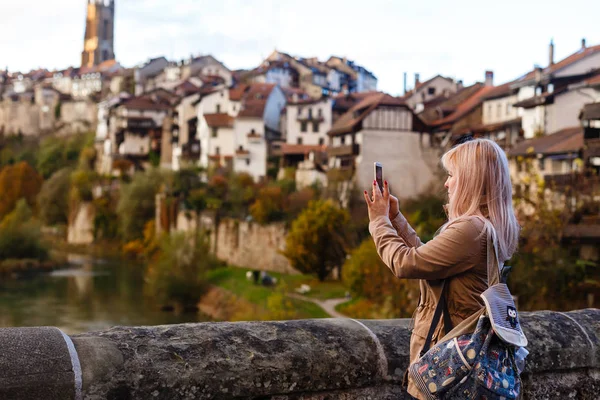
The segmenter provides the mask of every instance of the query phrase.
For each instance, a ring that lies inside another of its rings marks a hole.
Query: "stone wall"
[[[95,212],[93,203],[85,202],[80,204],[76,210],[72,214],[69,219],[67,241],[72,244],[91,244],[94,240],[94,220]]]
[[[219,259],[236,266],[268,271],[287,273],[292,273],[296,272],[290,265],[288,260],[279,252],[285,249],[285,243],[287,231],[283,223],[263,225],[253,222],[226,219],[220,222],[217,232],[216,241],[216,254]]]
[[[409,320],[318,319],[274,322],[205,323],[144,327],[116,327],[109,330],[68,337],[56,328],[7,328],[0,331],[0,398],[23,399],[37,398],[52,399],[268,399],[276,400],[371,399],[409,399],[401,384],[409,359]],[[522,313],[521,323],[529,341],[526,368],[523,377],[524,399],[596,399],[600,388],[600,309],[587,309],[567,313],[551,312]]]

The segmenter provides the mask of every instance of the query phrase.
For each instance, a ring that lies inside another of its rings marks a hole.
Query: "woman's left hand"
[[[387,181],[384,182],[383,189],[383,194],[380,190],[375,180],[372,189],[372,194],[373,198],[371,199],[366,191],[364,191],[364,195],[368,208],[369,219],[372,221],[376,218],[380,216],[388,216],[389,212],[390,205],[389,194],[389,190]]]

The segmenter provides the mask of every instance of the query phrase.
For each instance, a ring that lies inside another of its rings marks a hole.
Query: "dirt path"
[[[301,300],[311,302],[319,306],[327,313],[332,317],[337,318],[348,318],[348,317],[336,311],[335,308],[338,305],[347,301],[347,298],[340,298],[324,300],[315,299],[294,293],[288,293],[288,296]]]

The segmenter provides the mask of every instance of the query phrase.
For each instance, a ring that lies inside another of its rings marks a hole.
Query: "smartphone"
[[[374,162],[374,176],[377,183],[379,187],[381,192],[383,193],[383,169],[382,164],[378,162]]]

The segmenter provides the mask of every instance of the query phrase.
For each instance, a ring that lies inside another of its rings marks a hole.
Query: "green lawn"
[[[229,267],[214,269],[208,273],[208,281],[213,285],[221,287],[252,303],[265,307],[267,306],[268,298],[275,293],[278,288],[282,288],[287,292],[292,292],[302,284],[307,284],[311,287],[311,291],[304,296],[320,299],[328,299],[332,298],[343,297],[346,291],[341,282],[319,282],[316,278],[306,275],[293,275],[277,273],[268,273],[273,277],[277,278],[278,282],[275,288],[270,288],[255,284],[246,278],[246,272],[249,270],[245,268]],[[330,317],[317,305],[310,302],[290,298],[289,300],[296,310],[299,318],[321,318]]]

